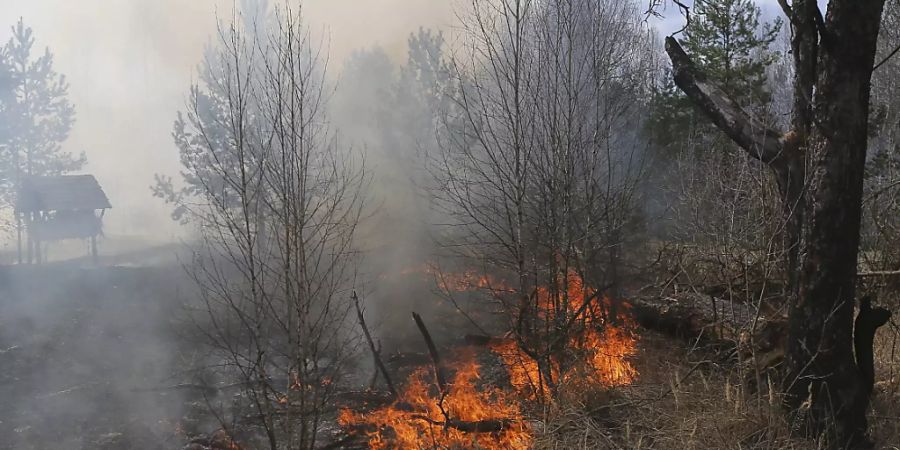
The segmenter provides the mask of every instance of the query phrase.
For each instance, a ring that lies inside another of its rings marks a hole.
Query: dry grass
[[[790,437],[788,425],[778,406],[780,400],[768,384],[757,390],[742,385],[740,375],[736,370],[704,358],[700,352],[691,352],[668,338],[645,332],[642,338],[639,356],[635,363],[641,375],[639,381],[629,387],[564,396],[545,414],[546,420],[538,424],[535,449],[664,449],[681,450],[732,449],[768,449],[811,450],[823,447],[820,442]],[[870,415],[871,431],[879,449],[900,449],[900,349],[892,346],[898,343],[898,330],[883,329],[878,340],[878,386]]]

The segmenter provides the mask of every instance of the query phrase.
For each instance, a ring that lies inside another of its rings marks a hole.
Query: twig
[[[873,67],[873,71],[877,70],[878,68],[884,64],[896,54],[900,51],[900,44],[898,44],[889,54]]]
[[[202,384],[188,383],[175,384],[177,385],[154,387],[144,387],[131,389],[131,392],[158,392],[174,390],[195,390],[203,392],[210,395],[214,395],[221,390],[242,385],[244,383],[239,383],[232,385],[220,387],[210,386]]]
[[[380,353],[376,347],[366,324],[357,293],[353,291],[352,296],[360,325],[363,331],[374,359],[376,365],[382,374],[385,380],[387,386],[394,399],[400,398],[393,384],[386,367],[383,363],[380,357]]]
[[[15,350],[19,348],[19,345],[14,345],[4,349],[0,350],[0,354],[4,354],[9,352],[13,350]]]

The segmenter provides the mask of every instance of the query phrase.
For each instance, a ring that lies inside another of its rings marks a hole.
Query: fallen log
[[[639,325],[645,328],[704,345],[729,348],[741,347],[740,350],[764,353],[781,348],[787,332],[787,321],[784,317],[766,315],[752,305],[743,304],[701,294],[688,293],[675,296],[651,297],[637,297],[629,300],[632,316]]]
[[[516,421],[509,419],[500,419],[472,421],[466,421],[450,419],[444,422],[436,421],[424,415],[413,415],[412,418],[425,421],[433,425],[455,429],[467,433],[490,433],[502,431],[511,427]]]
[[[750,305],[741,304],[700,294],[680,294],[682,295],[651,298],[639,297],[630,300],[632,316],[641,327],[689,341],[693,345],[712,350],[730,362],[737,362],[748,386],[758,388],[766,383],[770,376],[777,373],[784,359],[784,350],[787,333],[787,320],[781,316],[770,317]]]

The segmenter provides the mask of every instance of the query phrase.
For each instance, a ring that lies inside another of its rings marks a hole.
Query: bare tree
[[[234,24],[220,28],[219,41],[206,62],[202,86],[193,86],[187,110],[176,123],[175,139],[181,151],[187,189],[177,193],[163,182],[156,191],[177,203],[180,212],[199,228],[202,244],[196,253],[191,275],[202,288],[204,304],[198,322],[216,360],[221,361],[226,376],[237,379],[248,401],[231,414],[239,415],[247,406],[264,430],[270,448],[315,448],[330,396],[344,373],[356,342],[348,327],[351,293],[357,256],[352,243],[363,205],[362,191],[367,181],[360,158],[341,148],[329,129],[323,111],[328,92],[323,82],[327,64],[320,47],[313,42],[299,12],[286,7],[258,20],[267,20],[265,33]]]
[[[452,219],[447,242],[461,254],[514,279],[508,289],[494,290],[493,295],[523,349],[536,363],[543,376],[538,389],[553,389],[558,381],[557,369],[578,358],[569,347],[569,336],[583,326],[586,307],[604,294],[604,285],[615,285],[625,227],[635,218],[636,184],[643,170],[641,149],[632,125],[640,120],[638,99],[652,78],[652,41],[640,27],[640,19],[633,3],[579,1],[537,2],[511,1],[476,2],[465,28],[467,56],[451,62],[457,90],[444,121],[437,200]],[[595,289],[573,289],[573,274]]]

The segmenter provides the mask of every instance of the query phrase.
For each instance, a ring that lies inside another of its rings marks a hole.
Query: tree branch
[[[354,290],[351,295],[357,314],[358,320],[373,356],[377,369],[381,372],[387,386],[394,400],[395,399],[399,398],[397,391],[394,386],[390,377],[388,370],[381,360],[380,353],[373,340],[366,324],[357,294]]]
[[[433,363],[438,387],[442,394],[447,392],[447,382],[443,372],[443,369],[437,349],[424,323],[421,318],[417,313],[413,312],[412,315],[417,326],[424,339]]]
[[[672,62],[675,83],[713,122],[719,128],[750,155],[764,162],[771,164],[781,156],[783,148],[782,133],[768,126],[742,108],[701,72],[675,39],[668,36],[665,40],[665,49]]]

